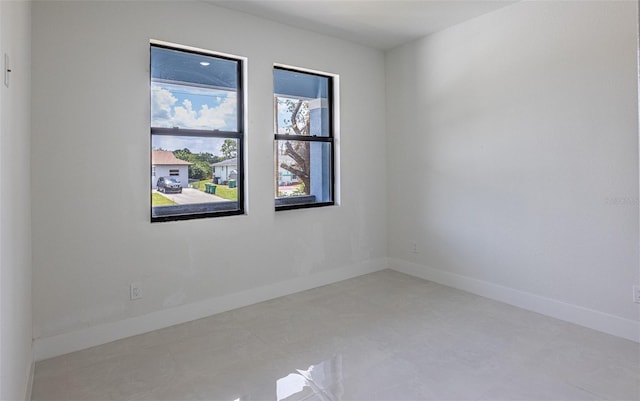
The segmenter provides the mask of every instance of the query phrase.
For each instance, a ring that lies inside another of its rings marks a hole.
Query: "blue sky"
[[[151,87],[152,91],[151,118],[152,127],[174,127],[229,131],[235,131],[237,127],[237,97],[235,92],[213,89],[153,82]]]
[[[237,98],[235,92],[206,88],[202,88],[164,83],[152,82],[151,126],[169,128],[174,127],[211,130],[232,131],[237,131]],[[171,136],[153,136],[152,141],[152,147],[173,150],[187,148],[194,153],[207,152],[220,155],[219,149],[224,140],[219,138],[181,137]]]
[[[174,127],[211,130],[232,131],[237,130],[237,97],[235,92],[208,88],[202,88],[165,83],[152,82],[151,126],[169,128]],[[208,152],[218,156],[224,139],[214,138],[163,136],[153,136],[152,141],[152,148],[157,149],[174,150],[188,148],[194,153]],[[293,133],[286,130],[289,125],[285,121],[291,119],[291,113],[283,104],[278,109],[278,119],[279,133]],[[269,131],[265,131],[264,135],[272,135]]]

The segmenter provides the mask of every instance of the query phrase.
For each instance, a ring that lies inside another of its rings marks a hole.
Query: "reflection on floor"
[[[208,400],[235,401],[276,400],[280,401],[415,400],[640,400],[640,344],[614,337],[392,271],[386,270],[334,284],[40,362],[36,365],[33,400]]]
[[[276,389],[277,401],[299,401],[306,400],[329,401],[337,401],[341,400],[343,390],[342,385],[342,359],[341,355],[336,355],[330,359],[308,367],[308,369],[304,370],[297,369],[297,373],[292,373],[276,381]]]

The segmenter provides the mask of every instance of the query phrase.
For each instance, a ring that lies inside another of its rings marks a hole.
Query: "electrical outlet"
[[[10,66],[9,57],[5,52],[4,57],[4,85],[9,89],[11,68]]]
[[[633,288],[633,301],[636,303],[640,303],[640,286],[638,285],[634,285]]]
[[[412,242],[411,252],[416,254],[420,252],[418,252],[417,243],[415,242],[416,241]]]
[[[139,283],[131,283],[130,286],[130,299],[133,300],[141,299],[142,297],[142,292]]]

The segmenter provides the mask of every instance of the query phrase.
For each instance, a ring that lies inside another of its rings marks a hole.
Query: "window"
[[[203,51],[152,43],[150,51],[151,78],[151,221],[179,220],[244,213],[244,174],[243,151],[244,147],[243,112],[242,60]],[[226,174],[225,179],[216,176],[220,170],[215,167],[221,165],[229,166],[236,174]]]
[[[334,146],[333,123],[333,77],[281,67],[274,67],[274,120],[275,200],[276,210],[334,205]]]

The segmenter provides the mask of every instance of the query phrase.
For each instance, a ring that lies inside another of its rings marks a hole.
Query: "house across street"
[[[166,176],[170,176],[180,180],[184,189],[188,184],[188,167],[193,164],[183,160],[177,159],[171,151],[153,150],[151,158],[152,163],[151,188],[157,189],[157,180],[161,177]]]

